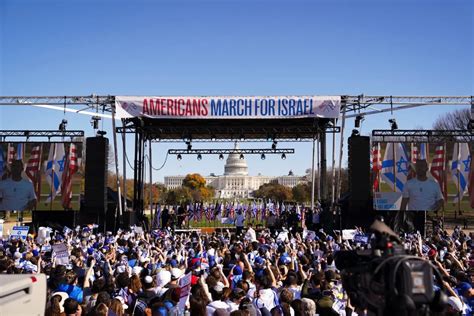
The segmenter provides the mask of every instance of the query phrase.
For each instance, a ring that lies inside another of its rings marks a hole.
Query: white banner
[[[189,298],[190,291],[192,278],[192,272],[189,272],[189,273],[180,278],[179,282],[180,290],[180,299],[178,305],[180,310],[185,310],[186,304]]]
[[[322,118],[338,118],[340,113],[341,97],[337,96],[253,96],[249,97],[237,96],[218,96],[210,97],[178,96],[116,96],[116,111],[118,118],[142,117],[168,119],[270,119],[303,118],[317,117]]]
[[[68,248],[67,248],[66,244],[62,243],[60,244],[56,244],[52,245],[53,252],[53,256],[57,257],[56,258],[56,264],[59,265],[67,265],[70,263],[69,258]]]
[[[14,226],[12,229],[11,237],[14,238],[20,238],[24,240],[26,240],[27,236],[28,236],[29,226]]]

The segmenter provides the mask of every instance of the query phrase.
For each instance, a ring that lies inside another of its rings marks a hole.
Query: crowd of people
[[[85,227],[29,236],[26,240],[4,238],[0,246],[0,274],[43,273],[48,277],[47,315],[194,315],[199,316],[222,315],[365,315],[367,311],[353,305],[341,283],[341,272],[336,267],[334,258],[338,251],[370,248],[370,241],[364,242],[344,238],[337,232],[294,230],[287,231],[283,228],[269,229],[248,224],[243,231],[218,230],[208,234],[195,231],[174,234],[168,228],[146,232],[137,227],[112,233],[98,233],[97,228]],[[447,310],[448,315],[471,315],[474,307],[473,275],[471,257],[472,237],[457,227],[452,233],[437,228],[429,238],[423,239],[418,235],[404,235],[403,244],[407,252],[431,260],[443,274],[443,282],[449,296]],[[65,244],[69,252],[67,258],[60,258],[54,253],[55,245]],[[187,278],[190,284],[183,287],[182,278]]]

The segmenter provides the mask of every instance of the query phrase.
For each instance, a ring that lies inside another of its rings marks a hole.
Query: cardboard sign
[[[369,240],[369,236],[368,235],[360,234],[356,234],[354,237],[353,241],[356,243],[365,244],[367,244]]]
[[[281,241],[284,242],[288,241],[288,232],[280,232],[277,237],[277,241]]]
[[[190,290],[191,288],[192,272],[190,272],[182,277],[179,281],[180,291],[180,299],[178,305],[180,310],[185,310],[186,304],[189,298]]]
[[[234,222],[235,221],[231,218],[223,217],[225,218],[221,218],[221,223],[224,224],[233,224]]]
[[[28,236],[29,226],[14,226],[11,233],[11,237],[14,238],[20,238],[26,240],[27,236]]]

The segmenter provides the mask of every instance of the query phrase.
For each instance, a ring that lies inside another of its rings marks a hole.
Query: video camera
[[[447,299],[442,282],[442,277],[436,268],[428,261],[420,257],[408,255],[397,235],[387,226],[382,222],[377,220],[370,226],[375,236],[371,241],[371,249],[358,251],[338,251],[335,257],[336,266],[341,271],[342,283],[344,288],[347,292],[352,305],[359,308],[368,310],[368,315],[427,315],[433,312],[442,312],[447,303]],[[437,277],[440,289],[436,292],[434,288],[434,274]]]

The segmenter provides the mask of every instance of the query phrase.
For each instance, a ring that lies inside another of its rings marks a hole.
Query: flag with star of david
[[[45,167],[46,180],[50,187],[50,193],[45,203],[51,203],[54,199],[61,191],[62,176],[64,170],[66,157],[65,154],[64,143],[56,143],[50,145],[50,149],[47,161]]]
[[[405,149],[402,143],[388,143],[385,151],[384,158],[382,162],[382,170],[381,174],[382,178],[382,181],[388,184],[398,192],[403,192],[403,187],[406,182],[410,167],[410,161]]]
[[[455,143],[453,151],[453,158],[451,162],[451,172],[454,183],[457,189],[457,192],[453,202],[456,203],[462,199],[468,188],[468,180],[470,169],[471,161],[472,157],[470,153],[469,144],[467,143]]]

